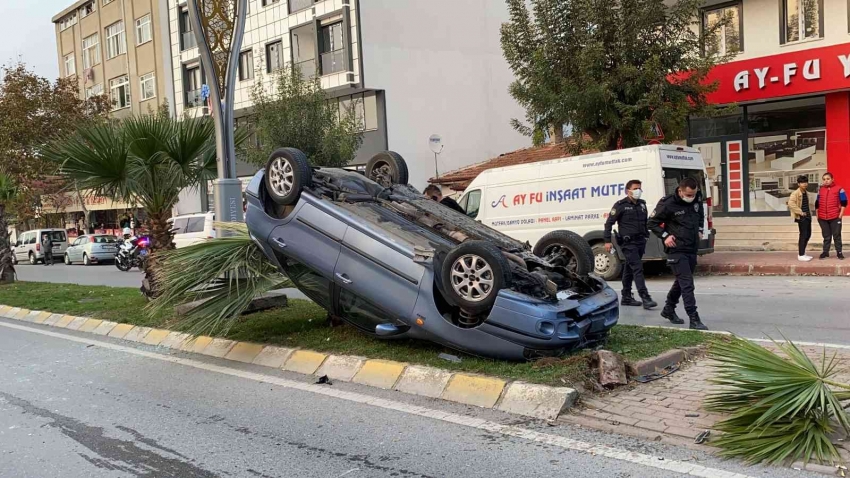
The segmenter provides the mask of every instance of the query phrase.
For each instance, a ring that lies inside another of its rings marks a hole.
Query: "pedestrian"
[[[612,254],[612,228],[615,222],[618,226],[616,235],[617,243],[626,260],[622,275],[622,291],[621,306],[642,306],[648,310],[658,305],[651,297],[646,286],[644,275],[642,258],[646,249],[647,239],[649,235],[647,225],[647,209],[646,202],[641,198],[642,192],[642,184],[640,180],[631,180],[626,183],[627,196],[615,203],[606,221],[604,229],[604,238],[606,251]],[[642,301],[636,300],[632,294],[632,285],[633,281]]]
[[[808,178],[804,175],[800,175],[797,179],[798,188],[792,193],[787,204],[791,214],[792,219],[797,223],[799,231],[798,252],[798,260],[804,262],[812,261],[813,257],[806,255],[806,249],[811,236],[812,218],[807,188],[808,188]]]
[[[678,187],[674,193],[661,199],[648,220],[648,228],[664,241],[667,262],[675,275],[675,280],[667,296],[661,316],[674,324],[683,324],[684,322],[675,312],[679,299],[683,299],[686,312],[690,320],[690,329],[707,330],[706,326],[702,323],[698,314],[694,292],[695,287],[693,277],[697,263],[697,254],[701,237],[704,230],[704,208],[697,181],[691,177],[681,180]]]
[[[847,196],[845,190],[835,184],[833,173],[827,172],[822,176],[822,181],[815,204],[816,211],[823,238],[823,253],[818,257],[822,260],[829,257],[831,243],[834,239],[838,259],[844,260],[842,244],[842,220],[847,203]]]
[[[466,211],[453,199],[448,197],[443,197],[442,193],[439,187],[433,184],[427,186],[424,191],[424,194],[426,198],[433,200],[447,207],[465,215]]]
[[[53,265],[53,254],[52,250],[53,246],[53,242],[49,234],[46,233],[42,235],[41,244],[43,250],[44,256],[44,266]]]

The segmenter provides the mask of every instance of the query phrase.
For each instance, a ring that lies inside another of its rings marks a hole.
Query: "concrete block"
[[[22,318],[20,319],[26,322],[34,322],[37,317],[41,314],[41,311],[36,311],[30,310],[28,314]]]
[[[541,419],[552,420],[557,418],[559,414],[573,405],[578,396],[577,391],[571,388],[563,387],[552,387],[521,382],[513,382],[508,387],[502,399],[497,408],[503,411]]]
[[[111,337],[122,339],[136,326],[129,324],[117,324],[107,335]]]
[[[442,394],[441,398],[446,400],[488,408],[492,408],[498,400],[506,384],[504,380],[491,377],[462,374],[455,374],[449,382]]]
[[[33,323],[42,324],[52,315],[50,312],[48,312],[42,311],[44,312],[40,312],[31,320]]]
[[[9,306],[3,305],[1,306],[0,307],[0,317],[6,317],[6,313],[12,308]]]
[[[55,327],[63,328],[67,328],[67,327],[72,321],[76,319],[76,317],[68,315],[64,315],[61,319],[54,324]]]
[[[19,308],[17,312],[11,317],[18,320],[23,320],[28,316],[31,311],[28,309],[21,309]]]
[[[276,368],[282,368],[285,363],[295,351],[294,349],[271,346],[265,346],[262,350],[252,362],[253,364],[258,365]]]
[[[45,320],[44,324],[46,325],[53,326],[61,320],[63,316],[62,314],[51,314],[47,320]]]
[[[298,350],[293,353],[283,365],[283,369],[304,374],[313,374],[321,365],[327,357],[326,354],[305,350]]]
[[[4,317],[11,319],[14,319],[17,314],[20,310],[20,308],[11,308],[4,313]]]
[[[354,378],[353,382],[385,389],[392,389],[405,369],[407,364],[399,362],[383,360],[368,360],[361,368]]]
[[[174,349],[181,349],[186,342],[192,338],[189,334],[178,332],[170,332],[159,344],[159,346]]]
[[[331,355],[326,358],[315,374],[321,377],[325,375],[334,380],[351,381],[366,361],[365,357],[349,356]]]
[[[244,342],[237,342],[235,345],[225,357],[226,359],[246,363],[251,363],[260,353],[263,349],[263,345]]]
[[[84,332],[92,332],[104,321],[97,319],[87,319],[77,330]]]
[[[139,342],[153,329],[149,327],[145,327],[137,326],[128,332],[123,338],[130,341]]]
[[[406,368],[394,389],[401,392],[419,395],[434,398],[439,398],[442,394],[452,376],[452,373],[441,369],[412,365]]]
[[[680,363],[686,360],[687,356],[685,350],[676,349],[665,351],[657,356],[648,358],[634,363],[630,363],[628,368],[631,375],[636,377],[653,373],[662,370],[666,367]]]
[[[236,341],[219,338],[214,338],[200,353],[204,355],[220,358],[225,357],[236,344]]]
[[[89,320],[88,318],[84,317],[76,317],[64,328],[72,330],[78,330],[83,324]]]
[[[212,341],[212,337],[206,336],[197,336],[185,342],[179,350],[187,352],[201,353]]]
[[[107,321],[103,320],[99,326],[91,332],[97,335],[105,336],[111,332],[113,328],[115,328],[118,324],[115,322]]]
[[[148,345],[159,345],[172,331],[161,329],[152,329],[149,333],[145,335],[141,342]]]

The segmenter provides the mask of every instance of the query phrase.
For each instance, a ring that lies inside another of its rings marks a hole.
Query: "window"
[[[103,94],[103,85],[102,83],[93,86],[89,88],[86,88],[85,92],[86,96],[86,99],[90,98],[94,96],[101,95]]]
[[[262,0],[262,6],[267,6],[275,4],[280,2],[280,0]],[[293,0],[289,0],[291,1]]]
[[[783,21],[782,43],[787,43],[810,39],[823,38],[823,0],[783,0],[782,6],[784,23]]]
[[[298,287],[301,291],[317,304],[323,308],[330,309],[331,304],[330,281],[304,265],[287,258],[280,254],[276,254],[287,277],[291,279]]]
[[[102,4],[105,5],[106,5],[110,3],[113,3],[111,2],[115,0],[103,0]]]
[[[315,76],[317,71],[316,62],[316,33],[315,24],[312,23],[292,30],[291,39],[293,63],[305,78]]]
[[[315,0],[289,0],[289,13],[293,13],[302,10],[306,9],[312,6]]]
[[[202,81],[200,68],[198,65],[190,68],[186,68],[184,71],[185,102],[186,108],[203,107],[203,99],[201,95]]]
[[[248,50],[240,53],[239,64],[239,77],[240,81],[250,80],[254,78],[253,50]]]
[[[334,24],[321,27],[320,45],[321,61],[321,74],[324,75],[335,73],[347,70],[345,63],[345,52],[343,40],[343,23],[339,22]]]
[[[119,21],[106,28],[106,56],[108,60],[122,54],[126,54],[126,39],[123,21]]]
[[[283,67],[283,49],[281,40],[269,44],[266,46],[267,60],[267,72],[271,73],[280,69]]]
[[[180,18],[179,25],[181,37],[181,50],[185,50],[196,47],[197,43],[189,16],[188,10],[183,10],[180,14]]]
[[[186,232],[188,222],[188,218],[181,218],[173,220],[173,226],[172,231],[176,234],[181,234]]]
[[[67,241],[67,237],[65,232],[63,231],[46,231],[46,232],[50,237],[53,242],[65,242]]]
[[[130,107],[130,91],[129,78],[126,74],[110,81],[110,96],[113,103],[113,110],[115,110]]]
[[[743,51],[741,3],[723,7],[703,10],[702,19],[702,28],[707,34],[705,49],[705,54],[722,56]]]
[[[135,20],[136,32],[136,44],[139,45],[146,43],[152,40],[151,22],[151,18],[150,14],[149,14]]]
[[[77,17],[76,13],[71,13],[59,21],[60,31],[64,31],[77,23]]]
[[[98,34],[94,34],[84,39],[82,43],[83,51],[83,65],[86,70],[100,63],[100,54]]]
[[[64,56],[64,72],[66,77],[76,74],[75,59],[74,53]]]
[[[471,217],[473,219],[477,217],[480,208],[481,192],[480,190],[474,190],[469,193],[461,200],[460,205],[466,212],[467,216]]]
[[[80,15],[81,17],[85,17],[93,13],[94,13],[95,9],[96,6],[94,1],[93,1],[83,5],[80,9]]]
[[[185,232],[190,233],[196,233],[204,231],[205,221],[205,217],[189,217]]]
[[[140,93],[142,101],[151,99],[156,97],[156,92],[155,75],[153,71],[140,77]]]
[[[347,320],[357,327],[369,333],[375,334],[376,326],[380,324],[397,322],[392,315],[384,311],[377,306],[345,289],[341,289],[339,295],[339,304],[341,315]]]

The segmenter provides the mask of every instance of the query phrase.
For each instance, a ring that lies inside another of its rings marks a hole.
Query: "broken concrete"
[[[595,359],[597,363],[597,368],[600,385],[604,387],[611,387],[628,384],[624,359],[619,355],[610,351],[604,350],[598,350]]]

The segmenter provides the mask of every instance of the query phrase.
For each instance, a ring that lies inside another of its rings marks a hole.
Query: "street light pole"
[[[247,10],[247,0],[188,0],[188,14],[197,42],[202,66],[209,75],[207,82],[209,87],[211,103],[211,113],[215,124],[218,178],[213,182],[213,187],[217,220],[224,222],[241,222],[243,218],[241,181],[236,177],[236,159],[235,155],[233,98],[239,59],[245,26]]]

